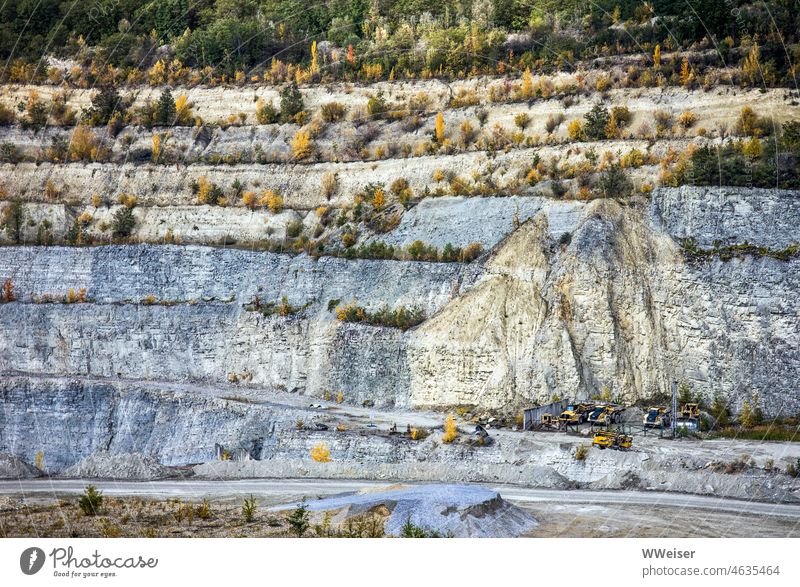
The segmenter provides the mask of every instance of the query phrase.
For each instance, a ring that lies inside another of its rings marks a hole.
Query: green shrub
[[[272,103],[273,102],[264,102],[263,100],[259,100],[256,107],[256,119],[259,124],[272,124],[278,122],[279,114]]]
[[[163,126],[170,126],[174,124],[176,116],[176,110],[175,101],[169,88],[164,88],[156,106],[156,123]]]
[[[196,510],[196,514],[200,519],[205,520],[212,518],[212,513],[208,499],[203,499],[200,505],[197,506]]]
[[[367,112],[370,118],[375,119],[382,118],[387,111],[388,107],[382,91],[378,91],[376,94],[370,97],[367,104]]]
[[[255,516],[256,511],[257,507],[257,502],[253,495],[250,495],[249,498],[244,498],[242,506],[242,516],[245,522],[248,523],[252,522]]]
[[[293,533],[298,537],[302,537],[309,528],[309,514],[305,499],[291,512],[292,513],[288,516],[287,521]]]
[[[631,194],[633,187],[624,170],[618,163],[613,163],[602,173],[598,185],[604,198],[617,197],[625,197]]]
[[[78,499],[78,505],[85,515],[90,516],[96,516],[103,502],[103,497],[102,492],[98,490],[94,485],[87,486],[83,495]]]
[[[346,113],[346,108],[343,104],[336,102],[329,102],[321,106],[320,111],[322,117],[324,121],[331,123],[337,122],[343,119]]]
[[[409,517],[403,527],[400,536],[403,538],[440,538],[443,536],[438,532],[425,529],[412,523]]]
[[[585,120],[583,130],[587,138],[591,140],[601,140],[606,138],[606,130],[610,117],[609,113],[606,107],[598,103],[584,116]]]
[[[395,309],[384,306],[376,312],[370,312],[353,302],[336,308],[337,318],[341,322],[364,323],[376,326],[383,326],[406,330],[419,324],[425,320],[425,311],[418,307],[402,307]]]
[[[126,238],[130,236],[135,226],[136,222],[132,209],[126,206],[122,206],[114,215],[112,223],[112,234],[116,237]]]
[[[284,87],[281,92],[280,103],[281,117],[287,122],[293,121],[298,113],[302,112],[304,108],[304,104],[302,95],[296,83],[292,82]]]

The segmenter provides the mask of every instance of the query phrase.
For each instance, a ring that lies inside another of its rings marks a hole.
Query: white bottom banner
[[[307,585],[312,581],[327,585],[395,585],[472,583],[533,585],[548,581],[568,582],[587,581],[621,585],[770,585],[799,585],[797,539],[367,539],[174,539],[0,539],[0,585],[18,586],[101,584],[119,586],[163,585],[169,582],[184,586],[195,580],[198,585],[231,584],[230,581]]]

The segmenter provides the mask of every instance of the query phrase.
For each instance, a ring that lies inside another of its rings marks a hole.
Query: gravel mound
[[[0,479],[9,479],[32,478],[43,475],[39,470],[16,457],[6,453],[0,453]]]
[[[64,470],[59,476],[74,478],[103,478],[141,480],[150,480],[163,478],[169,476],[170,469],[161,465],[153,458],[138,453],[120,454],[111,454],[104,451],[93,454]]]
[[[384,529],[387,535],[400,536],[407,521],[429,532],[436,532],[444,536],[463,537],[515,537],[529,532],[539,524],[529,513],[501,499],[500,493],[481,487],[445,484],[402,486],[395,485],[381,490],[373,490],[323,499],[308,504],[309,510],[315,512],[342,510],[344,519],[380,508],[390,512],[385,521]],[[297,504],[273,508],[278,510],[295,508]]]

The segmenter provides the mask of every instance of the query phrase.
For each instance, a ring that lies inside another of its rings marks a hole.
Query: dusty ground
[[[800,527],[796,519],[760,515],[756,516],[704,510],[692,510],[676,508],[629,505],[600,505],[554,504],[542,506],[524,506],[541,524],[528,536],[537,537],[656,537],[688,538],[695,537],[800,537]]]
[[[291,512],[268,512],[269,507],[302,499],[303,495],[289,492],[284,494],[258,495],[258,509],[252,522],[244,522],[241,510],[242,496],[214,497],[209,499],[210,518],[202,519],[198,513],[203,499],[193,498],[188,500],[138,497],[106,497],[99,516],[85,516],[77,506],[77,496],[27,497],[0,497],[0,537],[293,537],[287,518]],[[540,525],[526,536],[533,537],[800,537],[800,522],[799,518],[692,508],[630,504],[562,503],[558,499],[545,503],[531,503],[512,499],[507,500],[532,514]],[[375,537],[375,522],[384,518],[378,511],[349,528],[330,527],[321,514],[313,514],[307,537],[338,535]]]

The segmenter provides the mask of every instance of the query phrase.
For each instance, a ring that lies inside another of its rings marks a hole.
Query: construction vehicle
[[[599,431],[594,434],[592,445],[604,449],[609,448],[619,450],[629,450],[632,446],[632,436],[619,432],[607,430]]]
[[[599,404],[589,413],[588,420],[591,426],[608,426],[608,425],[619,423],[626,408],[622,406],[614,404]]]
[[[698,403],[686,403],[681,407],[679,419],[690,420],[695,419],[693,420],[699,419],[700,415],[700,409]]]
[[[676,420],[676,426],[690,430],[696,430],[699,428],[700,412],[700,408],[698,403],[685,403],[680,409],[678,417]]]
[[[650,428],[668,428],[671,423],[671,410],[664,406],[650,406],[647,410],[643,418],[643,424],[645,429]]]
[[[541,415],[540,424],[541,428],[558,428],[558,420],[553,414],[549,413],[545,413]]]
[[[565,427],[583,424],[587,421],[588,415],[595,409],[595,404],[591,403],[577,403],[568,405],[566,409],[560,414],[558,419],[560,424]]]

